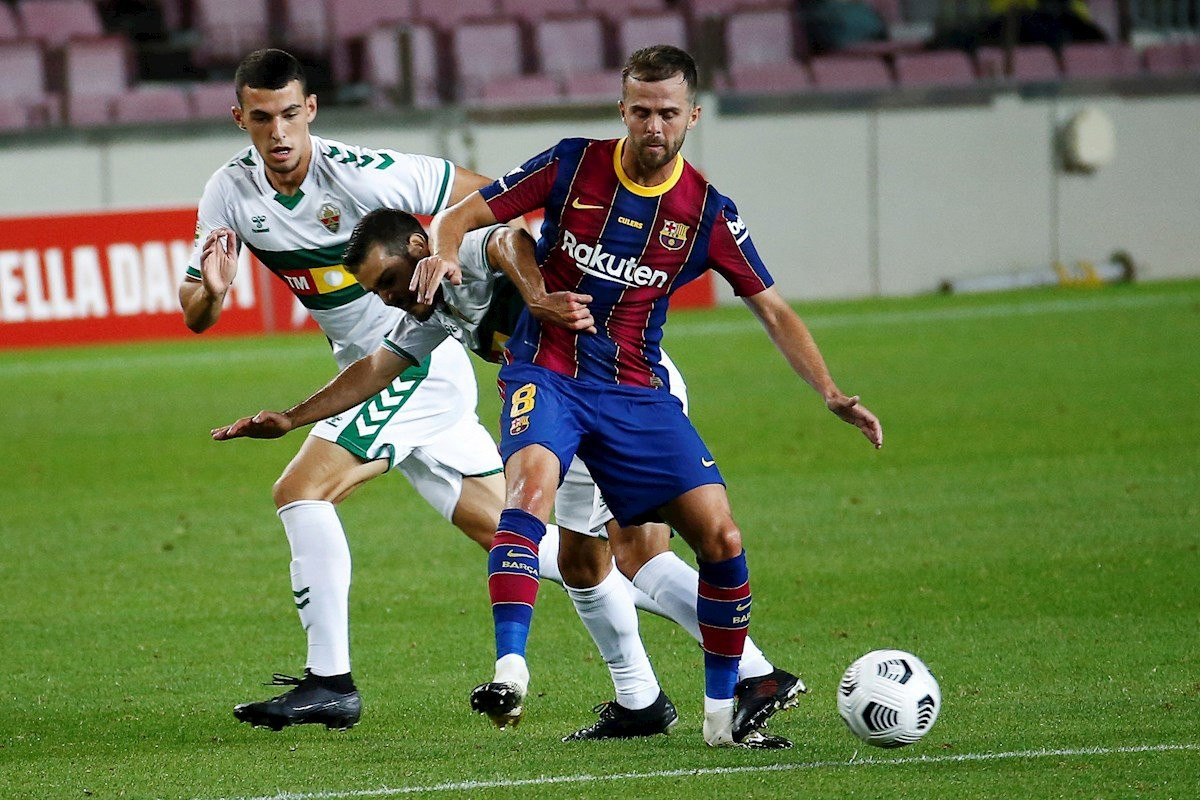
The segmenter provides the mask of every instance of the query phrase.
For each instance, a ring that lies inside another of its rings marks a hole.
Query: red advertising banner
[[[177,292],[191,255],[196,221],[195,209],[173,209],[0,219],[0,349],[192,337],[183,322]],[[315,324],[284,284],[258,263],[247,248],[242,248],[239,271],[219,322],[211,334],[250,334],[315,328]],[[671,307],[709,307],[715,302],[709,274],[676,292]],[[541,221],[530,219],[532,230],[536,232]]]

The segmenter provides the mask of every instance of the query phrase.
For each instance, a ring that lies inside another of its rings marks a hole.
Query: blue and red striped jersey
[[[669,379],[660,359],[660,344],[670,296],[677,289],[712,268],[725,278],[739,296],[754,295],[773,284],[734,205],[679,155],[670,179],[655,187],[638,186],[626,176],[620,164],[624,140],[565,139],[480,191],[497,219],[507,220],[544,207],[544,219],[536,252],[548,292],[571,291],[589,294],[598,334],[579,334],[554,326],[542,326],[526,311],[508,343],[509,361],[532,363],[580,380],[648,387],[666,387]]]

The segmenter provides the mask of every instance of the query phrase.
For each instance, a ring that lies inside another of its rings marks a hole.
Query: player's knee
[[[731,523],[717,528],[703,538],[697,553],[698,557],[707,562],[718,562],[737,557],[743,550],[741,531]]]
[[[290,471],[281,476],[275,482],[272,488],[273,499],[277,508],[281,508],[290,503],[305,500],[333,500],[304,476]]]

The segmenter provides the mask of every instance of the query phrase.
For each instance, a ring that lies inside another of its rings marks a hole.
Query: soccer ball
[[[893,748],[908,745],[921,739],[933,725],[939,713],[941,702],[940,690],[937,681],[922,661],[913,654],[898,650],[875,650],[859,658],[845,672],[838,689],[838,710],[850,730],[863,741],[874,746]]]

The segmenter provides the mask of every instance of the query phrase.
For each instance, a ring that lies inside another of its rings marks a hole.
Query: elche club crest
[[[659,240],[661,245],[668,250],[679,250],[686,244],[689,231],[689,226],[675,221],[665,220],[663,227],[659,234]]]
[[[317,216],[322,225],[331,233],[337,233],[340,227],[341,210],[336,206],[331,203],[325,203],[321,208]]]

